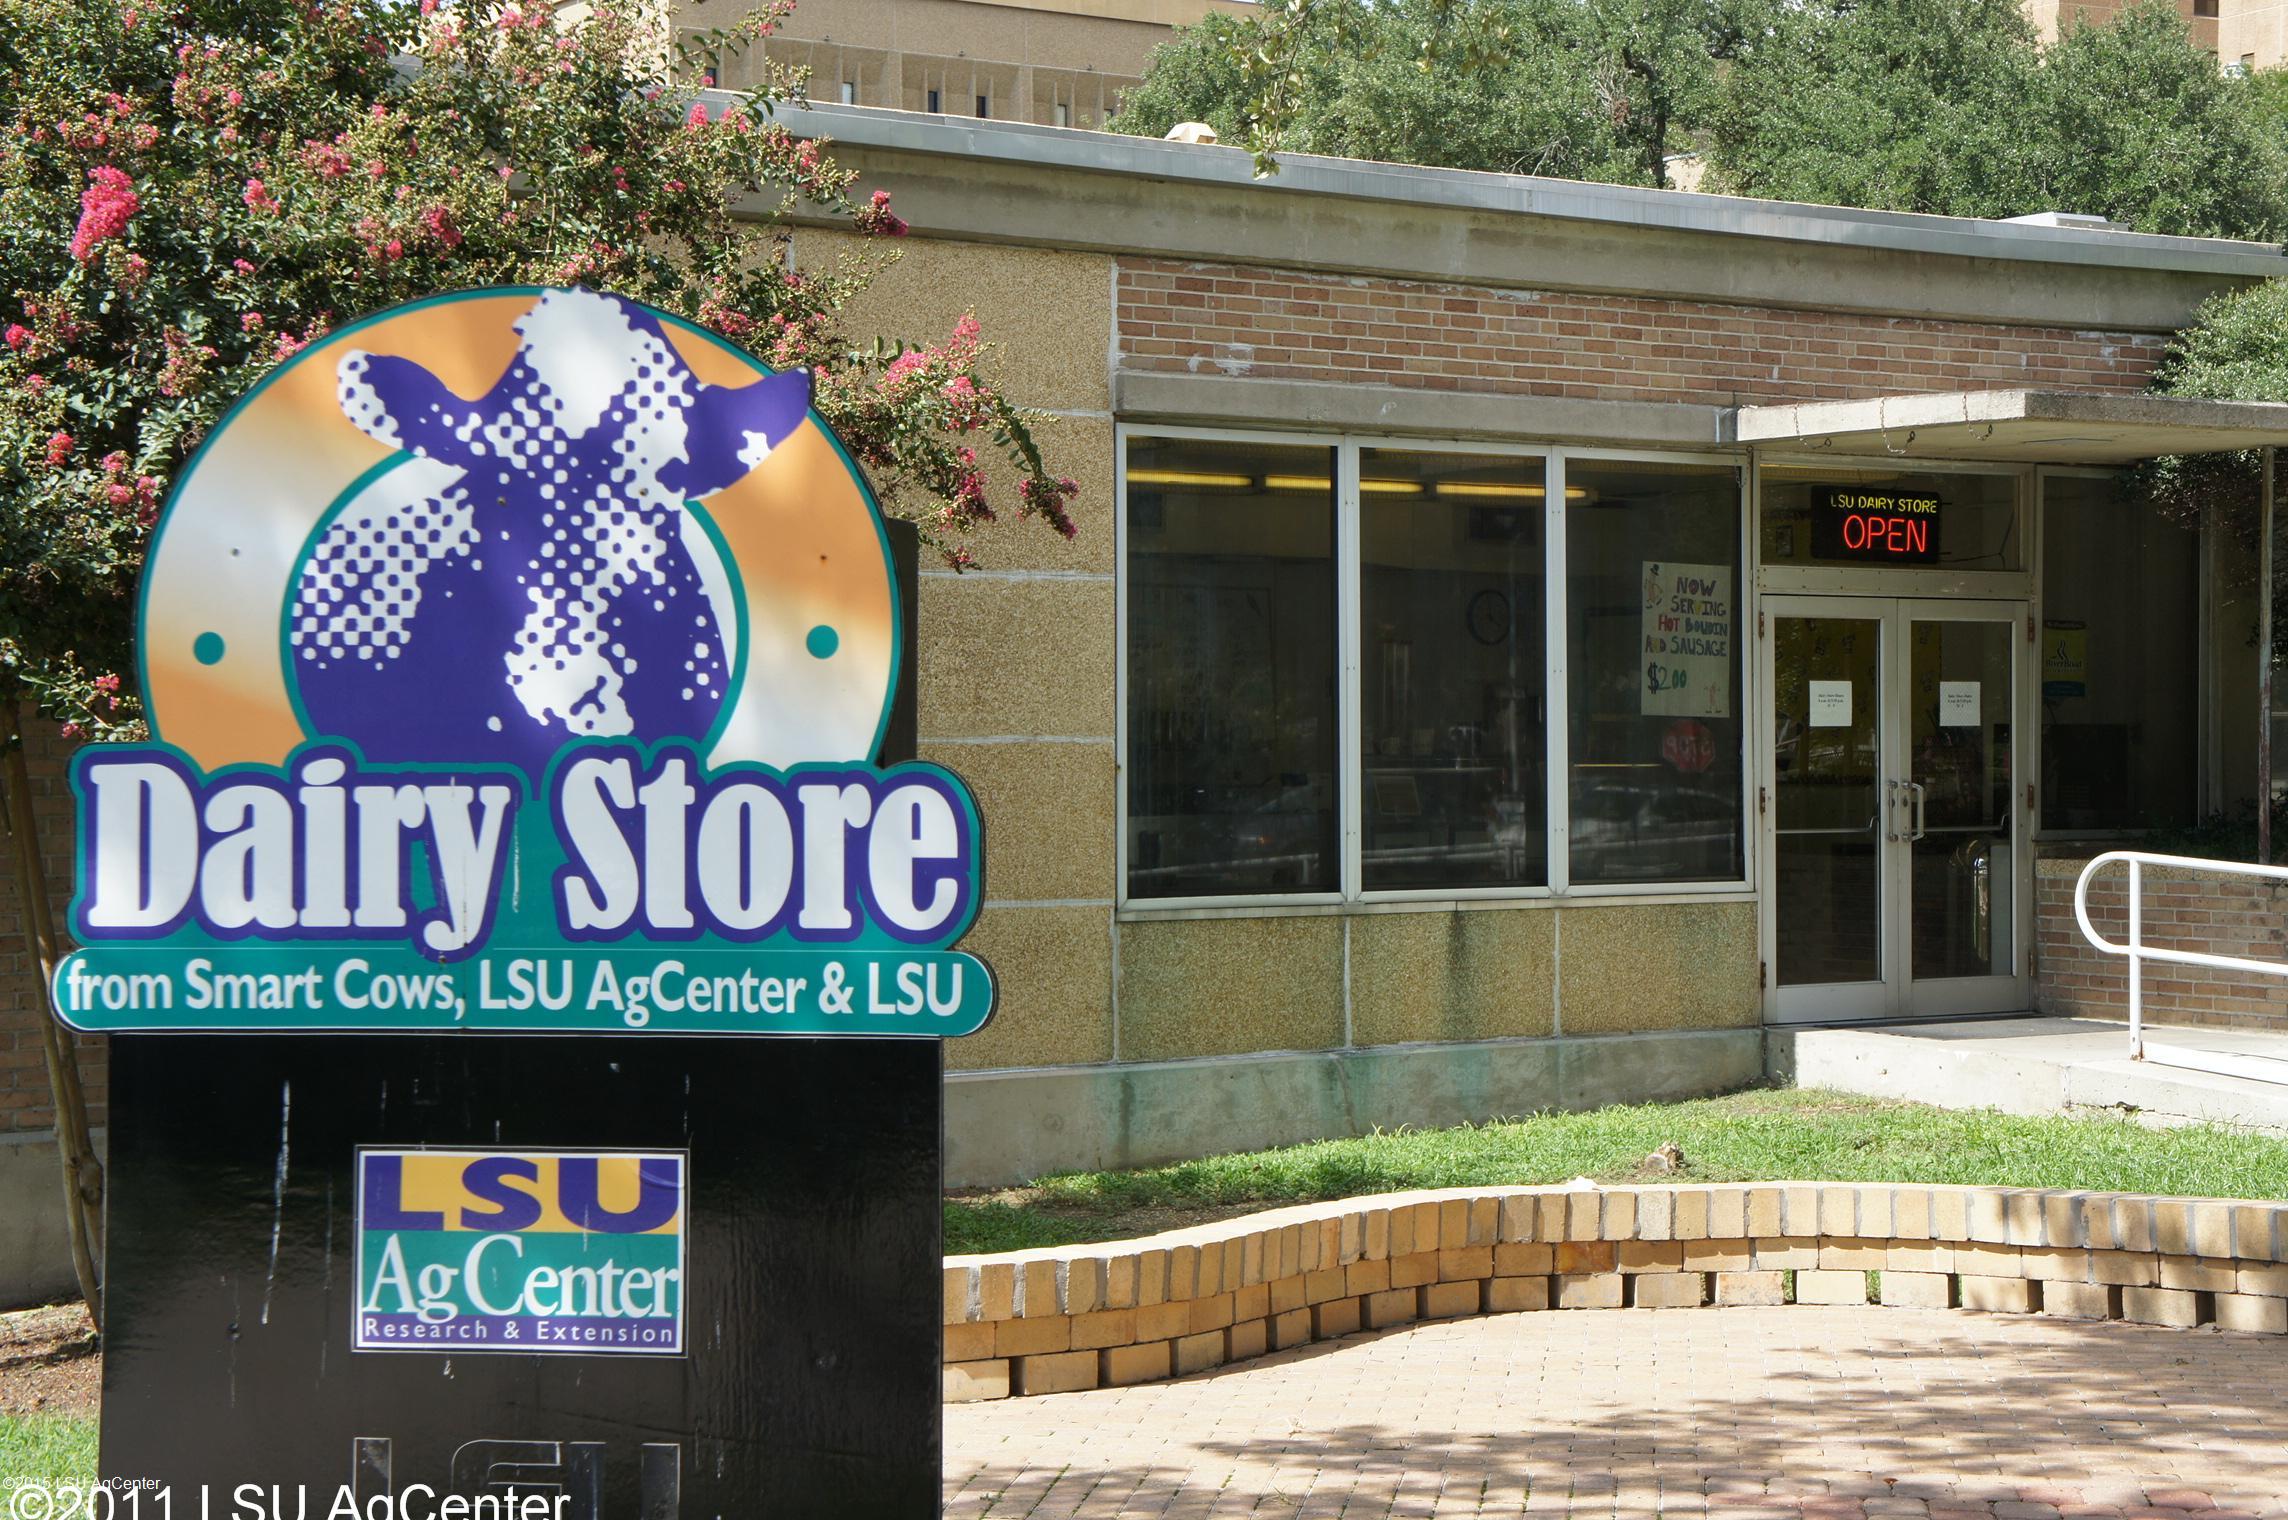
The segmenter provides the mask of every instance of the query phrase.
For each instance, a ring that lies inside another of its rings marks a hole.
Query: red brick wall
[[[2288,890],[2249,881],[2160,874],[2148,867],[2142,882],[2144,942],[2152,946],[2276,961],[2288,960]],[[2083,861],[2041,861],[2036,878],[2037,1008],[2046,1013],[2125,1020],[2127,1016],[2127,960],[2097,951],[2083,938],[2073,912],[2074,889]],[[2142,978],[2142,1005],[2147,1020],[2165,1023],[2288,1030],[2288,981],[2211,969],[2148,963]],[[2120,944],[2128,938],[2126,868],[2110,867],[2091,885],[2091,921],[2103,937]]]
[[[2142,391],[2165,345],[2162,337],[1711,304],[1614,295],[1588,295],[1319,276],[1266,268],[1123,259],[1117,269],[1119,362],[1125,369],[1603,399],[1727,404],[1855,398],[1897,393],[2024,388]]]
[[[12,856],[0,862],[0,1132],[46,1131],[54,1127],[50,1091],[42,1054],[41,1022],[47,1017],[44,988],[25,941]],[[54,912],[60,927],[68,910],[73,883],[73,819],[65,763],[71,748],[52,723],[35,722],[26,731],[34,810],[38,820]],[[105,1114],[105,1044],[100,1038],[81,1037],[79,1059],[92,1125],[102,1126]]]

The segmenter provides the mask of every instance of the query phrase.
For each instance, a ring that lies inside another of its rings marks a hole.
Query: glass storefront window
[[[2045,834],[2177,828],[2194,823],[2197,806],[2199,634],[2198,532],[2163,517],[2149,505],[2123,495],[2112,478],[2054,476],[2046,479],[2042,576],[2040,811]]]
[[[1940,568],[1957,571],[2013,571],[2026,567],[2016,475],[1920,471],[1839,463],[1835,467],[1767,466],[1762,470],[1761,562],[1767,566]]]
[[[1333,893],[1340,886],[1334,449],[1137,437],[1129,442],[1127,520],[1128,894],[1137,899],[1273,893]]]
[[[1577,885],[1738,880],[1744,873],[1741,677],[1740,473],[1730,466],[1571,458],[1566,474],[1571,879]]]
[[[1366,890],[1526,886],[1546,883],[1546,780],[1544,619],[1545,465],[1539,458],[1368,450],[1360,455],[1360,529],[1363,884]]]

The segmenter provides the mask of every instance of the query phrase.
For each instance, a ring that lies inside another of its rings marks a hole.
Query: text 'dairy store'
[[[2165,400],[2146,393],[2169,337],[2208,295],[2288,273],[2278,249],[2037,224],[1983,223],[1301,158],[1259,182],[1242,152],[1000,124],[819,107],[789,117],[893,194],[914,230],[860,320],[921,337],[974,306],[1019,398],[1056,414],[1048,447],[1084,485],[1076,544],[1013,532],[984,546],[984,570],[924,575],[921,662],[922,748],[977,786],[996,860],[975,940],[1005,983],[995,1024],[949,1050],[948,1125],[955,1181],[978,1182],[1361,1130],[1719,1090],[1759,1078],[1770,1026],[2008,1011],[2036,1005],[2036,858],[2078,843],[2183,827],[2255,794],[2253,575],[2237,536],[2161,512],[2123,482],[2143,459],[2288,442],[2288,408]],[[796,266],[831,266],[844,240],[804,229]]]

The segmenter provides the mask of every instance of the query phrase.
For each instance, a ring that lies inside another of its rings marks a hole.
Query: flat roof
[[[1928,458],[2019,463],[2114,465],[2160,456],[2288,446],[2288,404],[2212,401],[2134,394],[2099,394],[2018,390],[1889,396],[1865,400],[1740,407],[1733,416],[1734,441],[1849,456]]]
[[[1426,212],[1488,212],[1769,241],[2023,262],[2182,272],[2244,280],[2288,277],[2288,258],[2279,244],[2133,233],[2081,227],[1834,207],[1681,191],[1292,154],[1279,155],[1279,173],[1259,180],[1247,151],[1008,121],[816,103],[778,106],[775,116],[797,135],[827,137],[847,146],[1062,171],[1141,177],[1192,187],[1244,187],[1271,196],[1322,197],[1400,205]]]

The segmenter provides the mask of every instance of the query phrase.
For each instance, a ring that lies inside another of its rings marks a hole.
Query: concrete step
[[[2127,1026],[2108,1021],[2031,1016],[1816,1029],[1773,1028],[1767,1031],[1767,1071],[1785,1084],[1923,1102],[1956,1109],[1987,1108],[2028,1115],[2098,1109],[2126,1112],[2144,1121],[2163,1124],[2205,1121],[2288,1135],[2288,1082],[2200,1070],[2158,1059],[2130,1060]],[[2288,1071],[2288,1034],[2148,1025],[2145,1032],[2149,1053],[2176,1059],[2218,1058],[2244,1072]]]

